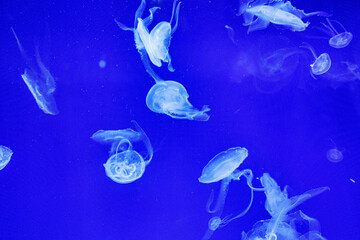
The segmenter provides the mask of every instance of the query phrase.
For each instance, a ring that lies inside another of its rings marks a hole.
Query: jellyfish
[[[19,40],[13,28],[11,28],[18,45],[20,52],[28,66],[24,72],[21,76],[24,81],[35,99],[38,106],[44,113],[52,115],[57,115],[59,112],[53,95],[56,88],[55,81],[49,70],[44,65],[40,56],[38,46],[35,46],[35,52],[36,66],[30,57],[28,57]]]
[[[174,0],[173,5],[172,14],[170,22],[163,21],[158,23],[149,33],[148,26],[152,23],[153,19],[153,14],[160,8],[158,7],[149,8],[150,14],[147,18],[143,19],[141,18],[146,6],[146,1],[142,0],[140,5],[137,10],[135,14],[135,19],[134,28],[130,28],[121,23],[114,19],[118,26],[123,30],[133,31],[135,40],[136,47],[141,55],[141,58],[146,70],[154,79],[158,79],[157,75],[152,69],[148,60],[148,57],[155,66],[160,67],[162,66],[162,61],[168,63],[168,70],[172,72],[174,71],[171,62],[171,58],[169,53],[169,49],[172,35],[176,30],[178,26],[178,22],[180,6],[181,2],[177,4],[177,0]],[[175,24],[173,27],[171,26],[174,18],[175,16]]]
[[[304,44],[299,47],[308,49],[312,54],[315,59],[315,61],[310,65],[311,69],[311,76],[315,79],[317,78],[313,75],[321,75],[325,73],[330,69],[331,65],[331,61],[330,57],[328,53],[323,53],[318,57],[315,52],[313,48],[307,43],[302,43]]]
[[[309,217],[300,211],[288,214],[291,210],[298,206],[307,200],[328,190],[328,187],[322,187],[310,190],[302,194],[288,198],[287,187],[282,191],[276,182],[268,173],[264,173],[260,180],[266,196],[265,208],[272,218],[268,220],[262,220],[256,223],[251,231],[246,234],[243,234],[243,240],[257,239],[276,240],[284,239],[289,240],[298,240],[299,234],[296,229],[296,225],[300,222],[304,221],[308,222],[309,230],[312,231],[318,228],[317,220]]]
[[[347,68],[348,71],[352,74],[354,79],[360,80],[360,67],[355,63],[354,63],[347,61],[342,61],[341,63],[345,64]]]
[[[100,137],[99,131],[95,133],[92,137],[95,141],[106,143],[110,143],[112,138],[113,140],[112,145],[117,144],[114,154],[111,149],[110,156],[106,163],[103,165],[105,169],[106,175],[115,182],[119,183],[124,184],[130,183],[142,177],[145,171],[146,166],[151,162],[153,155],[153,150],[149,138],[137,122],[133,120],[132,122],[135,126],[137,132],[133,131],[132,129],[128,129],[115,131],[110,131],[112,133],[116,132],[117,133],[108,138]],[[132,142],[140,141],[142,140],[147,150],[147,156],[144,157],[137,152],[133,148]],[[100,130],[100,133],[104,133],[108,132],[108,131]],[[129,135],[129,139],[125,138]]]
[[[244,26],[249,26],[248,33],[254,31],[261,30],[267,28],[270,22],[277,25],[287,28],[293,31],[304,31],[309,24],[309,22],[303,22],[302,19],[308,17],[316,15],[319,16],[330,16],[326,13],[321,11],[306,13],[302,10],[297,9],[293,7],[290,1],[280,0],[247,0],[243,1],[240,1],[240,5],[239,9],[238,16],[243,15],[244,21]],[[253,19],[255,15],[258,18],[254,21]]]
[[[10,161],[13,154],[13,151],[9,148],[5,146],[0,145],[0,170],[1,170],[6,167],[9,162]]]
[[[219,153],[213,158],[209,162],[204,168],[201,175],[198,180],[202,183],[212,183],[221,181],[221,185],[218,197],[214,208],[211,210],[211,205],[213,201],[214,195],[212,191],[206,206],[207,212],[215,215],[208,221],[208,229],[202,239],[205,240],[210,238],[215,230],[225,226],[232,221],[245,215],[251,207],[253,200],[253,191],[260,191],[263,189],[259,189],[252,186],[253,173],[250,169],[241,170],[236,170],[248,156],[248,149],[240,147],[235,147]],[[250,201],[245,210],[233,217],[228,216],[222,219],[221,218],[229,186],[231,180],[240,180],[241,176],[243,176],[247,179],[247,183],[251,191],[251,196]]]
[[[328,24],[322,23],[322,25],[327,29],[319,29],[329,35],[331,37],[328,42],[331,47],[336,48],[343,48],[349,45],[353,37],[352,33],[347,31],[343,25],[339,22],[335,20],[330,20],[326,18]],[[335,28],[332,23],[337,23],[343,30],[343,32],[338,32]]]
[[[153,85],[149,91],[146,98],[146,103],[149,109],[154,112],[159,113],[165,114],[173,118],[178,119],[186,119],[200,121],[206,121],[209,119],[209,115],[205,112],[211,111],[207,106],[203,106],[202,110],[199,110],[193,107],[191,103],[188,100],[189,95],[183,85],[175,81],[160,81]]]
[[[341,162],[343,159],[343,151],[340,151],[337,147],[335,143],[332,139],[329,140],[333,143],[333,147],[327,151],[326,156],[328,160],[329,161],[335,163]]]

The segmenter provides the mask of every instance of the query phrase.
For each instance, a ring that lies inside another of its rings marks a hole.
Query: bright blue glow
[[[183,85],[177,82],[173,81],[159,81],[150,89],[147,95],[146,99],[146,103],[149,109],[154,112],[159,113],[165,114],[173,118],[180,119],[184,119],[200,121],[206,121],[209,119],[209,115],[205,112],[211,111],[206,105],[201,110],[195,109],[192,105],[188,100],[189,95]]]
[[[105,68],[106,66],[106,61],[104,60],[100,60],[99,63],[99,67],[101,68]]]
[[[1,170],[6,167],[10,160],[11,160],[11,156],[13,155],[13,151],[9,148],[5,146],[0,145],[0,170]]]

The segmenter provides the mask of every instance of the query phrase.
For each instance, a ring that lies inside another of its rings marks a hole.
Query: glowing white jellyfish
[[[0,145],[0,170],[1,170],[7,166],[7,165],[10,161],[13,154],[13,151],[9,148],[5,146]]]
[[[105,171],[108,177],[114,181],[118,183],[125,184],[130,183],[142,177],[145,171],[145,167],[151,162],[153,155],[153,150],[150,141],[148,137],[136,121],[131,121],[134,123],[135,127],[138,132],[136,132],[131,129],[127,129],[114,131],[115,130],[107,131],[101,130],[95,133],[92,137],[95,141],[106,143],[112,143],[112,145],[116,144],[115,154],[111,152],[114,150],[110,151],[110,157],[104,165]],[[147,156],[145,157],[141,156],[137,151],[133,150],[132,142],[136,142],[137,141],[143,141],[147,150]]]
[[[274,24],[283,26],[293,31],[304,31],[309,24],[309,22],[303,22],[302,19],[308,17],[316,15],[321,16],[330,16],[327,13],[319,11],[308,13],[306,13],[302,10],[297,9],[293,7],[290,1],[280,0],[246,0],[244,1],[240,1],[238,16],[243,15],[244,19],[244,25],[249,26],[248,33],[253,31],[260,30],[267,28],[270,22]],[[255,21],[253,20],[255,16],[257,17]]]
[[[318,231],[318,224],[317,220],[306,215],[303,212],[299,211],[289,214],[290,211],[304,202],[309,199],[320,194],[330,189],[327,187],[322,187],[310,190],[302,194],[288,198],[287,190],[286,186],[282,192],[276,181],[267,173],[264,173],[260,180],[266,196],[265,208],[271,216],[271,219],[258,221],[248,233],[243,233],[242,240],[269,240],[284,239],[288,240],[309,239],[314,239],[312,238],[299,238],[299,237],[311,234],[311,236],[322,235]],[[306,222],[308,229],[307,233],[299,233],[296,228],[299,224],[304,226],[304,222]]]
[[[159,113],[165,114],[173,118],[180,119],[186,119],[200,121],[206,121],[209,119],[209,115],[205,112],[211,111],[206,105],[200,110],[194,108],[192,104],[188,101],[189,96],[186,90],[183,85],[175,81],[157,81],[149,91],[146,98],[146,103],[149,109],[154,112]]]
[[[208,228],[202,239],[206,240],[210,238],[215,230],[225,226],[233,220],[241,217],[246,214],[252,205],[253,197],[253,190],[264,190],[262,189],[253,188],[252,183],[253,175],[250,169],[241,170],[236,170],[248,156],[247,148],[235,147],[219,153],[213,158],[209,162],[203,169],[202,174],[199,178],[199,182],[204,183],[212,183],[221,181],[221,185],[218,197],[214,208],[211,210],[211,206],[214,196],[213,191],[210,196],[206,207],[208,212],[214,215],[208,222]],[[247,179],[247,183],[251,190],[251,196],[250,201],[246,209],[233,217],[228,216],[224,218],[221,218],[229,186],[231,180],[240,180],[241,176],[243,176]]]
[[[13,28],[11,28],[21,54],[25,61],[28,65],[24,72],[21,76],[35,99],[38,106],[44,113],[52,115],[57,115],[59,112],[55,100],[53,96],[56,88],[55,81],[49,70],[45,66],[40,56],[38,46],[35,46],[35,53],[36,65],[34,62],[26,53],[21,44]]]
[[[340,151],[337,147],[335,143],[331,138],[330,140],[334,146],[326,152],[326,156],[328,160],[329,161],[335,163],[341,162],[343,159],[343,151]]]
[[[343,25],[339,22],[335,20],[329,20],[327,17],[327,24],[323,23],[321,24],[327,29],[319,29],[329,35],[331,37],[328,42],[331,47],[336,48],[343,48],[349,45],[353,37],[352,33],[347,31]],[[336,23],[337,24],[342,28],[343,32],[338,32],[332,23]]]
[[[325,73],[330,69],[331,65],[331,59],[328,53],[323,53],[319,56],[317,56],[313,48],[307,43],[302,43],[304,44],[299,47],[308,49],[312,54],[315,60],[314,61],[310,66],[311,68],[311,73],[312,77],[316,79],[314,75],[321,75]]]

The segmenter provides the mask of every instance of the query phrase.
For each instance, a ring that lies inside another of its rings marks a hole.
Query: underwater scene
[[[1,0],[0,9],[0,240],[203,240],[289,240],[360,239],[360,1],[252,0],[111,0],[39,1]]]

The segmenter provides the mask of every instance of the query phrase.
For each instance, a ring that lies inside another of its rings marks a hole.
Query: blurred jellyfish
[[[315,60],[310,66],[311,68],[311,76],[315,79],[317,78],[313,75],[321,75],[325,73],[330,69],[331,65],[331,61],[330,57],[328,53],[322,53],[318,58],[313,48],[307,43],[304,43],[299,47],[308,49],[312,54]]]
[[[327,29],[317,28],[318,29],[319,29],[327,34],[332,37],[329,40],[329,45],[334,48],[343,48],[349,45],[353,37],[353,34],[347,31],[343,25],[339,22],[335,20],[330,20],[326,18],[328,24],[322,23],[322,25]],[[338,32],[335,28],[332,23],[337,23],[343,30],[343,32]]]
[[[329,140],[333,143],[333,148],[329,149],[326,154],[328,161],[335,163],[341,162],[343,159],[343,151],[340,151],[337,147],[335,143],[332,139]]]
[[[330,189],[327,187],[322,187],[310,190],[302,194],[288,198],[287,190],[286,186],[282,192],[276,181],[267,173],[264,173],[260,180],[266,196],[265,208],[271,216],[271,219],[258,221],[248,233],[243,233],[242,240],[257,240],[261,239],[268,240],[297,240],[300,235],[304,233],[298,233],[297,227],[304,224],[306,221],[308,228],[308,233],[311,232],[321,235],[318,231],[319,225],[316,219],[310,217],[299,211],[289,214],[290,211],[304,202],[309,199],[320,194]]]
[[[253,175],[250,169],[241,170],[236,170],[248,156],[247,148],[235,147],[219,153],[213,158],[209,162],[203,169],[202,174],[199,178],[199,182],[204,183],[212,183],[221,181],[221,185],[218,197],[214,208],[210,209],[214,198],[214,193],[212,191],[206,206],[207,212],[213,214],[213,216],[208,223],[208,228],[202,239],[206,240],[210,238],[215,230],[225,226],[233,220],[241,217],[246,214],[252,205],[253,197],[253,192],[254,190],[258,191],[263,189],[258,189],[253,187],[252,184]],[[221,218],[229,186],[231,180],[240,180],[241,176],[243,176],[247,179],[247,183],[251,191],[251,196],[250,201],[245,210],[233,217],[228,216],[222,219]]]
[[[112,143],[113,146],[110,152],[110,157],[104,165],[105,171],[109,178],[118,183],[125,184],[130,183],[142,177],[145,171],[145,167],[151,162],[153,155],[153,150],[149,138],[138,124],[133,120],[135,127],[138,132],[136,132],[131,129],[112,131],[107,131],[101,130],[95,133],[91,138],[98,142],[105,143]],[[137,141],[143,141],[147,150],[147,156],[145,157],[141,156],[137,151],[133,150],[132,142],[136,142]],[[114,144],[116,144],[115,153],[113,153]]]
[[[21,44],[13,28],[11,28],[21,54],[28,66],[24,72],[21,76],[35,99],[38,106],[44,113],[52,115],[57,115],[59,112],[55,100],[53,96],[56,87],[54,79],[50,72],[45,66],[40,56],[39,51],[39,47],[35,45],[35,53],[36,65],[34,62],[26,53]]]
[[[296,48],[281,48],[274,51],[268,52],[262,56],[257,57],[258,69],[257,73],[255,77],[255,86],[260,92],[267,93],[272,93],[277,91],[289,83],[290,78],[297,69],[299,64],[299,57],[300,51]]]
[[[174,70],[171,64],[171,58],[169,53],[169,49],[171,40],[171,35],[176,31],[178,24],[178,20],[181,1],[178,5],[176,0],[174,0],[172,14],[170,22],[163,21],[159,23],[154,27],[150,33],[147,27],[152,23],[153,19],[153,15],[160,7],[154,7],[150,9],[149,8],[150,14],[147,18],[141,19],[146,5],[146,1],[142,0],[140,5],[135,13],[135,17],[134,28],[130,28],[121,23],[114,19],[117,24],[122,30],[129,31],[133,31],[135,40],[136,47],[141,56],[141,58],[146,70],[154,79],[158,79],[157,74],[153,70],[148,60],[149,57],[151,62],[157,66],[162,67],[162,61],[168,63],[168,67],[169,71],[174,71]],[[175,25],[173,27],[171,26],[174,16],[176,21]]]
[[[248,33],[254,31],[261,30],[267,28],[270,22],[274,24],[282,26],[287,28],[293,31],[304,31],[310,23],[308,22],[303,22],[302,19],[308,17],[316,15],[319,16],[330,16],[327,13],[319,11],[308,13],[306,13],[302,10],[297,9],[293,7],[290,1],[280,0],[247,0],[243,1],[240,1],[238,16],[243,15],[244,21],[244,26],[249,26]],[[255,21],[252,19],[256,16],[257,17]]]
[[[10,161],[13,154],[13,151],[9,148],[5,146],[0,145],[0,170],[1,170],[6,167],[9,162]]]
[[[173,81],[158,81],[149,91],[146,98],[146,103],[149,109],[154,112],[159,113],[165,114],[173,118],[180,119],[186,119],[200,121],[206,121],[209,119],[209,115],[205,113],[211,110],[205,105],[201,110],[195,109],[192,105],[188,100],[189,96],[186,90],[183,85],[177,82]]]
[[[104,60],[100,60],[99,63],[98,63],[100,68],[105,68],[106,66],[106,61]]]

